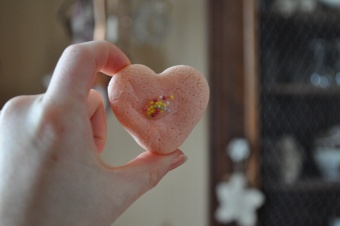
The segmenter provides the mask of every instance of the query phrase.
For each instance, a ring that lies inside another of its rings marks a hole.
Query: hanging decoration
[[[247,140],[240,138],[236,138],[230,142],[227,148],[227,153],[232,161],[234,171],[232,175],[230,176],[228,181],[224,181],[219,183],[216,188],[216,193],[219,203],[220,204],[215,213],[215,219],[221,223],[230,223],[234,222],[241,226],[253,226],[256,224],[257,220],[256,210],[263,205],[265,198],[261,191],[257,189],[248,187],[243,165],[244,161],[248,158],[250,152]]]

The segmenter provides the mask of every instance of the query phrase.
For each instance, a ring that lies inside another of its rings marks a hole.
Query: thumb
[[[136,199],[157,185],[160,180],[170,171],[178,167],[186,162],[187,158],[180,149],[178,149],[173,152],[165,155],[161,155],[147,151],[143,153],[127,164],[121,167],[115,168],[115,175],[120,174],[120,178],[124,180],[124,182],[128,187],[130,191],[130,195]]]

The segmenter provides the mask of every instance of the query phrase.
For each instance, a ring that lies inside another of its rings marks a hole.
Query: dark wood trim
[[[236,137],[247,137],[251,142],[251,148],[254,149],[258,142],[257,125],[258,110],[253,95],[257,94],[257,88],[251,88],[251,93],[246,94],[245,90],[250,88],[255,80],[253,71],[256,66],[254,50],[244,48],[252,48],[255,44],[255,40],[244,46],[245,41],[252,40],[247,36],[253,32],[255,22],[250,20],[253,14],[245,16],[250,10],[254,10],[255,5],[254,0],[208,0],[209,20],[209,65],[211,96],[210,103],[210,209],[210,226],[217,226],[221,225],[214,218],[214,214],[218,204],[215,194],[215,188],[218,183],[232,172],[231,165],[225,151],[226,147],[231,140]],[[249,161],[249,169],[257,171],[257,165],[256,161]],[[257,173],[248,173],[252,184],[256,183]],[[252,158],[258,156],[252,153]]]
[[[257,34],[258,17],[256,8],[257,4],[257,0],[244,0],[243,12],[244,24],[243,28],[244,30],[244,66],[245,88],[245,136],[249,142],[251,150],[251,154],[247,166],[247,176],[251,186],[259,186],[259,166],[258,161],[260,153],[260,111],[259,106],[260,102],[259,98],[259,71],[258,64],[259,66],[258,58],[258,39],[257,41],[258,33]]]
[[[210,166],[210,178],[211,182],[210,191],[211,191],[210,198],[211,202],[210,213],[210,226],[216,226],[220,224],[214,220],[214,213],[218,205],[215,194],[215,188],[217,184],[225,175],[231,173],[231,165],[225,153],[225,149],[230,140],[236,137],[244,136],[244,106],[242,101],[244,97],[243,63],[243,48],[242,44],[243,36],[243,31],[242,26],[243,22],[242,11],[242,1],[238,0],[230,0],[226,1],[216,0],[209,0],[209,14],[210,20],[209,24],[210,44],[210,58],[210,87],[211,85],[210,116],[210,136],[210,152],[211,159]]]

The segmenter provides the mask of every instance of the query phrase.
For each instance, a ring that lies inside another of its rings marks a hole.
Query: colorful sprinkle
[[[144,107],[143,110],[144,111],[145,111],[148,118],[154,118],[160,114],[164,112],[170,113],[170,109],[166,107],[170,104],[170,101],[168,99],[172,100],[174,99],[174,95],[169,95],[171,96],[160,96],[157,98],[153,98],[149,103],[149,105]]]

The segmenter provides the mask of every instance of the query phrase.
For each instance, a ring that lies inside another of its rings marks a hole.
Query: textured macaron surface
[[[209,99],[209,87],[205,78],[195,69],[191,67],[182,65],[169,68],[161,73],[157,74],[149,68],[143,65],[134,64],[126,67],[114,75],[111,80],[108,89],[111,107],[117,119],[132,136],[140,146],[146,150],[163,154],[172,152],[178,148],[183,143],[205,112]]]

